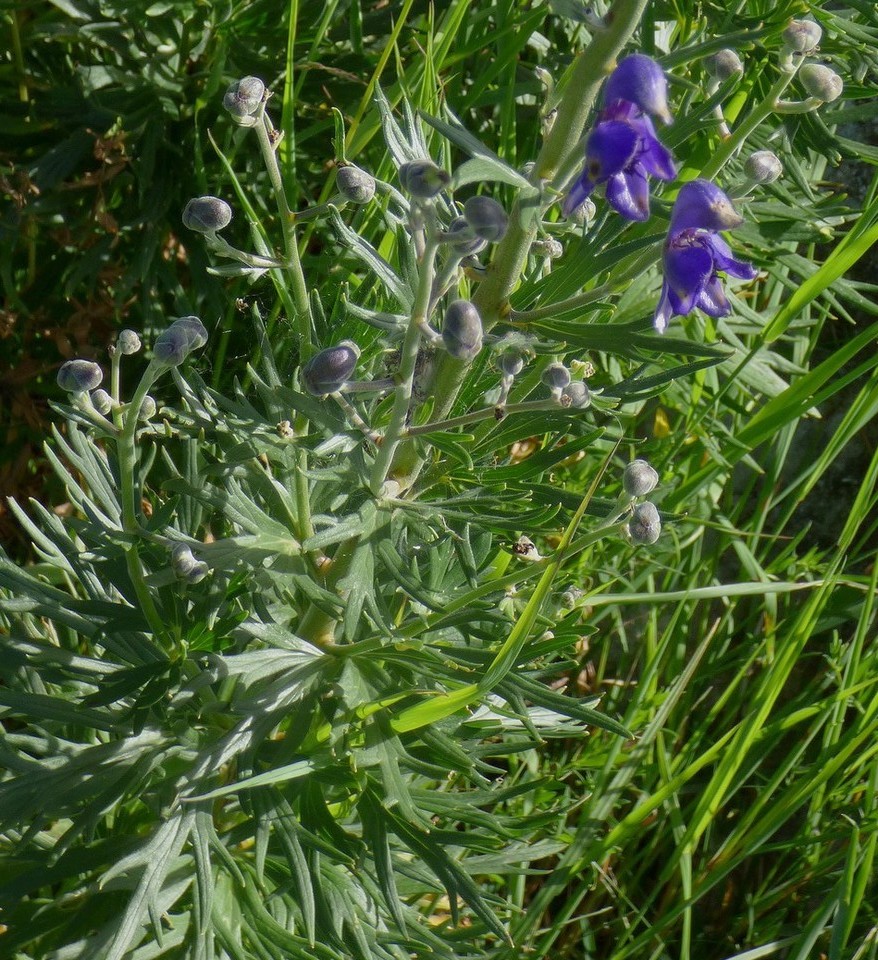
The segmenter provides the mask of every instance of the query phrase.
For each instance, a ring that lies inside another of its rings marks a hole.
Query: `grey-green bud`
[[[709,56],[704,59],[704,65],[709,74],[717,80],[722,82],[737,74],[743,74],[743,65],[741,59],[735,51],[729,48],[724,48]]]
[[[375,178],[354,165],[347,165],[339,168],[336,175],[336,185],[338,190],[348,201],[358,204],[368,203],[374,196],[376,188]]]
[[[659,480],[658,472],[644,459],[636,459],[626,466],[623,475],[623,486],[626,493],[629,497],[639,497],[647,495],[655,488]]]
[[[522,370],[525,364],[525,359],[523,355],[517,351],[513,350],[508,350],[498,356],[497,364],[502,373],[507,376],[514,377],[518,375]]]
[[[147,421],[153,417],[157,410],[157,405],[155,400],[151,395],[146,395],[143,400],[137,418],[143,421]]]
[[[315,396],[324,396],[338,392],[351,377],[359,357],[359,348],[350,341],[344,341],[338,345],[322,350],[310,359],[301,370],[301,378],[303,385],[308,392]]]
[[[445,232],[444,238],[449,242],[454,251],[462,257],[475,255],[486,247],[486,241],[476,236],[466,219],[462,215],[453,219]]]
[[[399,168],[399,176],[400,182],[404,189],[414,197],[421,199],[430,199],[436,196],[450,184],[451,178],[447,171],[437,165],[430,160],[418,160],[405,163]]]
[[[508,218],[504,209],[498,202],[489,197],[483,196],[475,196],[469,198],[464,204],[464,218],[477,236],[490,243],[496,243],[503,238],[508,228]]]
[[[784,45],[788,51],[803,54],[809,53],[817,47],[822,37],[822,28],[818,23],[808,20],[797,20],[793,19],[783,32],[782,37]]]
[[[581,381],[572,381],[561,391],[561,401],[563,405],[577,409],[584,409],[591,405],[591,397],[590,392],[586,384]]]
[[[108,392],[102,389],[96,389],[91,392],[90,397],[92,404],[97,412],[105,416],[110,414],[114,406],[112,398]]]
[[[756,183],[767,184],[775,181],[783,175],[783,167],[781,161],[771,150],[761,150],[755,152],[748,157],[744,164],[744,171],[748,179]]]
[[[254,115],[265,97],[265,85],[258,77],[247,76],[230,84],[223,98],[223,106],[232,116],[236,122],[244,126],[252,126],[256,122]]]
[[[647,501],[634,507],[631,517],[626,526],[627,533],[633,543],[646,545],[654,543],[658,540],[661,530],[661,520],[656,507],[652,503]]]
[[[155,361],[162,365],[170,367],[177,366],[194,350],[206,345],[208,338],[207,330],[199,319],[193,316],[188,316],[176,320],[156,338],[153,349],[153,357]]]
[[[213,234],[225,228],[230,222],[232,218],[232,210],[229,204],[222,199],[212,196],[203,196],[189,200],[183,212],[182,219],[183,225],[194,231],[205,234]]]
[[[844,86],[842,78],[830,68],[822,64],[809,64],[804,65],[799,72],[799,79],[808,94],[826,103],[834,101],[841,95]]]
[[[562,363],[556,362],[548,365],[544,370],[541,377],[542,382],[554,392],[560,392],[571,383],[571,376],[569,371]]]
[[[137,333],[130,329],[123,329],[118,335],[116,343],[116,347],[119,352],[124,355],[131,355],[135,354],[141,349],[142,345],[141,339]]]
[[[455,358],[470,363],[481,351],[483,333],[480,315],[474,304],[467,300],[459,299],[450,303],[443,317],[442,339],[448,353]]]
[[[57,376],[57,382],[60,388],[70,393],[81,393],[90,391],[98,387],[103,379],[103,373],[99,365],[93,361],[82,359],[73,359],[65,362],[59,369]]]

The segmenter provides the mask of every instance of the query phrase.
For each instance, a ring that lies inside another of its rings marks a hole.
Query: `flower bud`
[[[301,378],[303,385],[308,392],[315,396],[323,396],[338,392],[350,378],[355,368],[359,355],[359,348],[352,341],[344,341],[338,345],[322,350],[309,360],[302,369]]]
[[[634,507],[631,518],[626,525],[626,531],[631,541],[636,544],[652,544],[658,540],[661,530],[661,522],[658,511],[652,503],[647,501]]]
[[[711,55],[704,58],[704,66],[708,73],[717,80],[722,82],[737,74],[742,74],[744,69],[741,59],[735,51],[728,48],[724,48]]]
[[[206,563],[196,559],[188,545],[184,543],[176,543],[171,551],[171,565],[176,577],[191,584],[199,583],[207,574],[209,569]]]
[[[114,405],[112,398],[108,392],[102,389],[96,389],[91,392],[90,397],[92,404],[97,412],[105,416],[110,414]]]
[[[535,241],[532,245],[532,251],[536,254],[544,256],[550,259],[558,259],[563,255],[564,251],[563,245],[559,240],[551,237]]]
[[[658,484],[659,476],[655,469],[646,461],[642,459],[636,459],[627,465],[623,474],[623,486],[626,493],[629,497],[639,497],[644,496],[651,492]]]
[[[65,362],[59,369],[57,376],[57,382],[60,388],[70,393],[79,393],[91,391],[101,384],[103,377],[103,373],[99,365],[95,362],[83,359],[73,359]]]
[[[814,64],[810,63],[804,65],[799,72],[799,80],[809,95],[826,103],[836,100],[842,93],[844,84],[842,78],[830,68],[822,64]]]
[[[358,204],[368,203],[374,196],[376,188],[375,178],[354,165],[348,165],[338,168],[336,176],[336,185],[338,190],[348,201]]]
[[[183,225],[194,231],[205,234],[212,234],[225,228],[230,222],[232,218],[232,210],[228,203],[219,198],[210,195],[191,199],[183,210],[182,219]]]
[[[561,392],[561,402],[563,406],[578,409],[584,409],[591,405],[591,397],[590,392],[586,384],[581,381],[571,381]]]
[[[470,301],[459,299],[452,302],[448,307],[443,318],[442,337],[446,349],[450,355],[459,360],[470,362],[477,356],[482,347],[482,326],[480,316],[476,308]]]
[[[402,187],[414,197],[421,199],[430,199],[436,196],[450,184],[451,178],[449,174],[430,160],[418,160],[405,163],[399,168],[399,177]]]
[[[507,350],[498,357],[497,362],[497,366],[505,376],[514,377],[518,375],[522,370],[525,364],[525,357],[517,351],[513,350]]]
[[[233,82],[228,88],[223,98],[223,106],[240,125],[251,126],[255,123],[254,115],[265,97],[265,85],[258,77],[249,76]]]
[[[541,381],[553,391],[559,393],[570,384],[571,378],[569,370],[561,363],[557,362],[548,365],[544,370],[541,376]]]
[[[499,203],[491,198],[483,196],[475,196],[468,199],[464,205],[464,218],[477,236],[490,243],[495,243],[502,239],[508,229],[508,218],[504,209]]]
[[[119,352],[124,355],[131,355],[135,354],[141,349],[142,345],[141,339],[135,331],[128,329],[123,329],[118,335],[116,342],[116,347]]]
[[[460,257],[472,256],[478,253],[486,247],[486,241],[475,235],[467,220],[462,215],[453,219],[444,234],[444,238]]]
[[[155,400],[151,395],[146,395],[143,400],[137,418],[143,421],[147,421],[153,417],[157,410],[157,405]]]
[[[744,165],[744,171],[749,180],[755,183],[767,184],[775,181],[780,178],[783,172],[783,167],[780,160],[771,150],[761,150],[755,152],[748,157]]]
[[[784,47],[790,52],[805,54],[814,50],[818,45],[822,36],[822,27],[814,21],[793,19],[783,32],[782,36]]]
[[[207,330],[197,317],[190,316],[177,319],[157,337],[153,347],[153,357],[155,361],[162,365],[171,367],[179,365],[192,351],[206,345],[208,338]]]

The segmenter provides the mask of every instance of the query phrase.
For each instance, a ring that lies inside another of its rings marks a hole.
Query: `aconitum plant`
[[[66,511],[12,504],[40,556],[33,568],[0,559],[2,632],[10,666],[0,701],[31,719],[33,730],[9,732],[10,775],[0,782],[0,829],[52,873],[53,896],[28,887],[31,866],[15,877],[9,956],[62,959],[316,957],[322,960],[531,956],[543,915],[522,905],[533,880],[563,863],[551,884],[613,858],[582,853],[564,825],[582,818],[591,760],[571,779],[537,771],[548,743],[595,742],[595,763],[616,764],[634,734],[581,678],[581,654],[613,589],[667,566],[669,544],[698,538],[709,504],[685,501],[669,450],[695,441],[700,424],[641,419],[647,403],[697,382],[701,392],[741,389],[741,406],[781,377],[767,359],[750,380],[746,362],[779,305],[761,286],[777,252],[756,229],[767,198],[784,183],[779,153],[787,116],[808,117],[842,94],[839,75],[814,59],[819,30],[760,19],[731,39],[665,25],[656,37],[643,0],[616,0],[604,14],[577,10],[557,73],[505,98],[503,113],[449,103],[447,113],[415,108],[384,75],[367,113],[335,111],[335,155],[322,158],[327,188],[309,207],[296,195],[289,111],[295,83],[275,78],[276,61],[218,92],[213,137],[222,165],[202,171],[210,191],[179,210],[181,249],[203,249],[245,314],[250,364],[218,353],[219,317],[154,313],[121,333],[104,358],[67,360],[57,372],[66,400],[50,454],[69,503]],[[514,156],[517,108],[540,125],[532,157]],[[757,48],[770,54],[727,116],[723,111]],[[805,100],[781,99],[798,76]],[[606,796],[626,794],[627,784],[613,779]]]

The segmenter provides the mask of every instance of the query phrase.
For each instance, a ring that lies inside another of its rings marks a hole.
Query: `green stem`
[[[123,530],[130,535],[139,537],[141,533],[138,517],[139,512],[140,488],[137,475],[138,461],[135,436],[141,404],[160,371],[152,362],[144,373],[132,399],[123,411],[117,408],[115,419],[119,432],[116,441],[120,475]],[[131,542],[125,549],[126,564],[130,578],[142,611],[156,637],[162,637],[166,631],[165,623],[155,604],[146,581],[136,542]]]
[[[741,148],[747,139],[767,117],[775,111],[782,93],[787,89],[795,74],[795,65],[781,64],[781,74],[772,86],[765,98],[756,105],[745,119],[739,123],[730,137],[721,143],[709,161],[701,171],[701,178],[713,180],[733,155]]]
[[[405,425],[409,410],[417,359],[422,333],[422,325],[428,321],[438,244],[429,230],[423,255],[420,262],[418,287],[402,348],[402,352],[390,421],[384,433],[384,439],[374,462],[370,477],[370,488],[375,496],[379,495],[391,465],[398,445],[405,432]]]
[[[435,432],[448,430],[485,420],[495,419],[500,420],[517,413],[536,412],[563,409],[561,405],[555,400],[537,400],[535,401],[526,401],[506,406],[494,406],[480,409],[452,418],[410,427],[405,431],[404,436],[409,437],[421,436]]]
[[[283,185],[283,180],[271,136],[272,126],[262,104],[255,128],[264,163],[269,175],[282,226],[284,246],[288,267],[292,297],[298,327],[300,359],[305,362],[311,355],[313,321],[309,296],[299,253],[295,227],[295,218],[289,207]],[[298,518],[298,528],[296,532],[300,541],[307,540],[314,532],[311,516],[310,492],[307,475],[308,465],[307,451],[299,444],[296,450],[296,466],[294,481]],[[301,414],[296,417],[294,427],[297,437],[304,438],[308,432],[308,419]]]

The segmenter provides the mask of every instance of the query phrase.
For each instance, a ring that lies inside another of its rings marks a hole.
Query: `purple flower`
[[[586,142],[584,169],[573,185],[563,207],[564,216],[568,216],[579,207],[598,185],[605,184],[607,200],[615,210],[628,219],[642,221],[649,218],[648,174],[664,180],[674,180],[676,171],[671,154],[659,141],[648,113],[670,122],[666,93],[667,85],[662,68],[646,55],[636,54],[623,59],[608,80],[604,95],[605,106]]]
[[[726,316],[732,311],[719,277],[720,272],[743,279],[753,279],[758,272],[748,263],[735,259],[730,248],[717,231],[740,225],[743,221],[724,192],[707,180],[695,180],[684,185],[680,190],[671,215],[671,225],[663,253],[664,281],[661,296],[654,317],[654,326],[659,333],[665,332],[672,316],[686,315],[696,308],[713,317]]]

